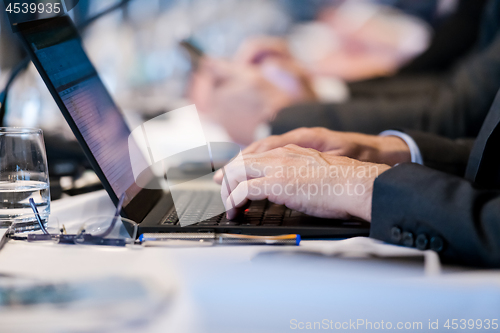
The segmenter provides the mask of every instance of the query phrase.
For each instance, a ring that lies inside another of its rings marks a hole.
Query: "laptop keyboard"
[[[267,200],[252,201],[240,216],[233,220],[227,220],[225,213],[215,215],[219,210],[221,203],[220,193],[211,191],[186,191],[177,197],[175,203],[175,209],[173,209],[161,220],[160,224],[174,226],[179,224],[178,213],[182,218],[184,222],[200,226],[280,226],[285,221],[298,217],[303,214],[289,209],[285,206],[272,203]]]

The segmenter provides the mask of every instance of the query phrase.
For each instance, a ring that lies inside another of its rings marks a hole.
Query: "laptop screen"
[[[135,182],[129,155],[128,142],[130,131],[120,111],[114,102],[87,56],[74,26],[68,17],[61,17],[40,22],[34,27],[22,30],[21,34],[42,68],[41,72],[45,72],[46,76],[62,102],[102,172],[117,198],[126,193],[125,204],[129,203],[138,193],[141,189]]]

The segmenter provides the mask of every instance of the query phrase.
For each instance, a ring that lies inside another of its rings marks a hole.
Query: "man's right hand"
[[[399,163],[411,162],[411,157],[410,150],[406,143],[400,138],[393,136],[378,136],[355,133],[333,131],[323,128],[300,128],[281,135],[273,136],[255,142],[246,148],[243,152],[244,154],[255,153],[260,153],[290,144],[294,144],[301,147],[314,149],[326,153],[337,156],[345,156],[367,162],[387,164],[392,166]]]

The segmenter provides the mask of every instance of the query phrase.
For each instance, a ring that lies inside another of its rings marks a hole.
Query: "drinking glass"
[[[50,210],[50,193],[47,160],[42,130],[34,128],[13,128],[0,128],[0,227],[8,227],[12,225],[18,232],[39,229],[39,225],[31,207],[29,199],[33,199],[44,224],[47,223]]]

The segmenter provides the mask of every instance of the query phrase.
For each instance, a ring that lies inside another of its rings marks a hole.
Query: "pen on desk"
[[[301,239],[300,235],[295,234],[274,236],[263,236],[221,233],[145,233],[138,238],[144,246],[200,246],[223,245],[290,245],[299,246]]]

